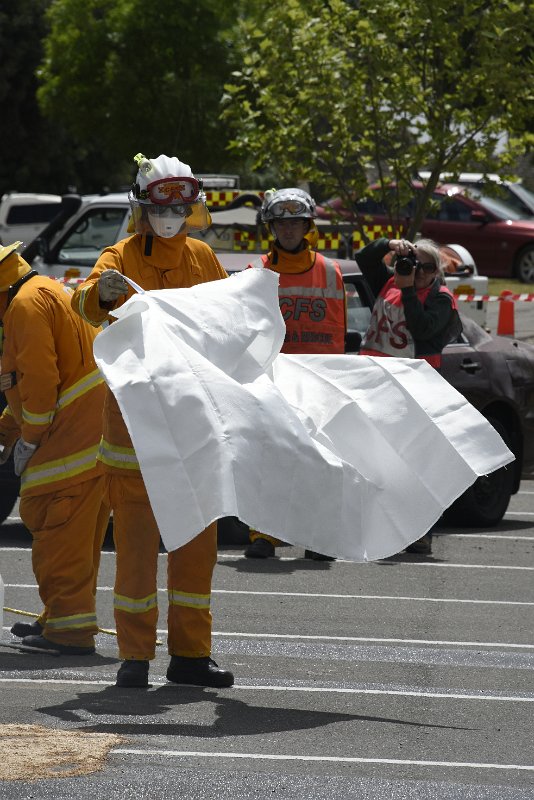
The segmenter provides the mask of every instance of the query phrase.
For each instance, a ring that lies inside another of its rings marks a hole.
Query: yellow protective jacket
[[[8,405],[0,419],[0,442],[10,445],[21,435],[24,440],[38,446],[21,478],[21,494],[38,495],[69,487],[94,477],[103,471],[96,457],[102,430],[102,413],[105,394],[105,385],[93,357],[93,343],[98,331],[82,321],[71,309],[72,290],[47,277],[37,275],[22,285],[4,314],[4,336],[1,369],[3,377],[11,375],[14,385],[4,391]]]
[[[73,308],[87,321],[93,325],[98,325],[107,320],[109,311],[122,305],[135,291],[130,288],[128,294],[119,298],[115,303],[100,305],[97,282],[104,269],[115,269],[130,278],[146,290],[169,288],[189,288],[198,284],[228,277],[224,269],[209,246],[201,241],[183,234],[167,239],[136,234],[104,250],[87,280],[76,289],[72,300]],[[139,473],[139,466],[131,440],[114,395],[108,390],[105,402],[102,442],[98,456],[108,470],[126,474]]]

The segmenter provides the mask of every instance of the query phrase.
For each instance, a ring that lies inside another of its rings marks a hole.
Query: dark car
[[[534,218],[525,219],[519,211],[499,200],[485,195],[480,201],[465,195],[466,187],[455,185],[444,185],[437,188],[432,196],[432,206],[420,226],[420,236],[432,239],[441,244],[455,242],[467,248],[472,255],[481,274],[493,277],[514,277],[525,283],[534,283]],[[347,208],[340,198],[333,198],[316,208],[319,218],[355,222],[358,217],[371,230],[383,230],[385,236],[391,225],[385,204],[374,196],[354,201],[353,207]],[[412,217],[415,201],[410,201],[401,212],[397,221],[399,230],[406,230]],[[422,184],[416,182],[413,186],[415,193],[422,190]]]
[[[442,375],[490,421],[517,457],[512,464],[476,481],[445,513],[446,520],[451,523],[466,526],[494,526],[501,520],[508,506],[511,495],[517,492],[522,478],[532,477],[534,473],[534,346],[512,339],[490,336],[472,319],[462,314],[464,330],[458,340],[444,348],[442,360]],[[353,260],[339,260],[343,273],[347,292],[348,330],[346,350],[349,354],[357,352],[370,320],[374,299],[368,284]],[[4,500],[0,522],[7,516],[16,499],[16,485],[11,466],[0,474],[0,493]],[[218,258],[229,273],[243,270],[258,255],[243,253],[218,253]],[[225,519],[220,525],[220,530],[227,539],[245,541],[245,535],[237,520]]]

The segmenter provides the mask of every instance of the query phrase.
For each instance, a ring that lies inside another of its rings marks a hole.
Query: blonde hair
[[[443,257],[438,244],[434,241],[430,239],[426,239],[422,238],[415,241],[414,244],[417,251],[423,251],[435,263],[439,276],[443,278],[444,268],[446,263]],[[418,255],[418,260],[422,260],[419,257]]]

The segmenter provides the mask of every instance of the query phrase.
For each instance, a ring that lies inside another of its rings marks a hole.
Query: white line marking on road
[[[496,642],[453,641],[443,640],[431,640],[369,637],[335,636],[317,635],[287,634],[241,632],[228,632],[212,631],[212,637],[224,637],[270,639],[280,639],[301,640],[347,642],[370,642],[386,644],[390,643],[399,644],[443,646],[472,647],[499,648],[524,649],[534,649],[534,645]],[[167,635],[167,630],[158,630],[158,634]]]
[[[149,749],[117,748],[111,750],[110,754],[125,755],[137,755],[146,756],[151,755],[181,758],[186,757],[203,758],[216,758],[262,760],[344,763],[405,765],[410,766],[462,768],[516,771],[534,771],[534,765],[499,764],[470,762],[427,761],[419,760],[332,756],[323,756],[253,753],[220,752],[204,751],[180,751]]]
[[[534,606],[534,601],[512,601],[469,599],[445,598],[406,596],[358,595],[302,592],[286,592],[216,589],[212,589],[212,594],[259,596],[294,597],[330,599],[398,601],[467,604],[495,605],[510,606]],[[5,588],[32,589],[37,590],[37,586],[33,584],[5,584]],[[114,587],[98,586],[97,592],[112,592]],[[167,595],[167,589],[158,588],[158,594]]]
[[[534,696],[467,694],[396,689],[378,689],[317,686],[250,685],[235,684],[231,689],[244,691],[313,693],[359,695],[377,695],[456,700],[475,701],[526,703],[534,703]],[[26,683],[30,684],[90,686],[95,685],[115,685],[115,679],[106,681],[100,680],[62,679],[42,678],[36,679],[25,677],[23,678],[6,678],[0,677],[0,683]],[[198,687],[188,684],[170,684],[166,681],[148,679],[151,686],[175,686],[180,685],[192,690],[197,689],[207,691],[210,687]],[[225,693],[229,690],[225,689]]]
[[[481,539],[496,539],[518,541],[534,541],[534,536],[520,536],[513,534],[474,534],[470,533],[462,534],[441,534],[435,534],[434,541],[437,537],[450,538]]]
[[[396,596],[352,595],[315,593],[293,592],[258,591],[242,590],[232,590],[214,589],[211,593],[220,594],[253,595],[266,596],[279,596],[334,599],[378,600],[392,601],[424,602],[441,602],[446,603],[496,605],[529,606],[533,606],[534,602],[526,601],[502,601],[469,599]]]
[[[236,632],[212,631],[212,637],[229,638],[245,638],[283,640],[341,642],[368,642],[384,644],[396,644],[432,646],[503,649],[519,649],[534,650],[534,644],[528,644],[497,642],[462,641],[450,640],[432,640],[397,638],[318,635],[267,633]],[[157,629],[157,636],[168,636],[167,629]],[[2,630],[9,631],[11,626],[5,624]]]
[[[395,566],[403,568],[419,567],[434,568],[449,568],[482,570],[523,571],[534,571],[534,566],[494,565],[437,562],[429,561],[397,561],[387,560],[387,564],[395,564]],[[386,560],[385,559],[367,562],[353,562],[347,559],[337,559],[335,563],[349,563],[358,566],[360,565],[369,567],[374,565],[383,566]],[[219,561],[236,560],[244,558],[242,554],[235,555],[227,552],[223,553],[219,552]],[[276,557],[276,561],[285,562],[298,561],[302,561],[304,557]]]

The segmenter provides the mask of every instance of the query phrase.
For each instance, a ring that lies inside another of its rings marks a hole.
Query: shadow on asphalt
[[[469,730],[469,728],[436,724],[421,723],[394,718],[287,708],[255,706],[226,694],[218,694],[200,687],[168,686],[161,687],[153,691],[107,687],[100,691],[79,693],[77,697],[58,705],[43,706],[35,710],[66,722],[85,722],[88,714],[106,717],[131,715],[136,716],[152,716],[169,712],[174,708],[209,701],[215,705],[216,718],[212,725],[183,723],[115,723],[109,719],[102,724],[82,726],[81,730],[89,732],[144,736],[159,735],[202,738],[239,737],[285,731],[294,731],[318,728],[335,723],[356,720],[425,728],[438,728],[460,730]]]
[[[58,656],[42,654],[0,647],[0,673],[8,672],[37,671],[53,670],[56,672],[61,669],[97,667],[119,663],[120,659],[113,657],[107,657],[96,653],[89,656]],[[7,643],[16,643],[12,641]]]
[[[316,561],[302,558],[289,561],[283,561],[277,558],[257,559],[246,559],[244,556],[240,559],[225,560],[224,555],[218,557],[217,565],[232,568],[237,572],[242,573],[265,574],[291,574],[304,571],[328,571],[335,562]]]

